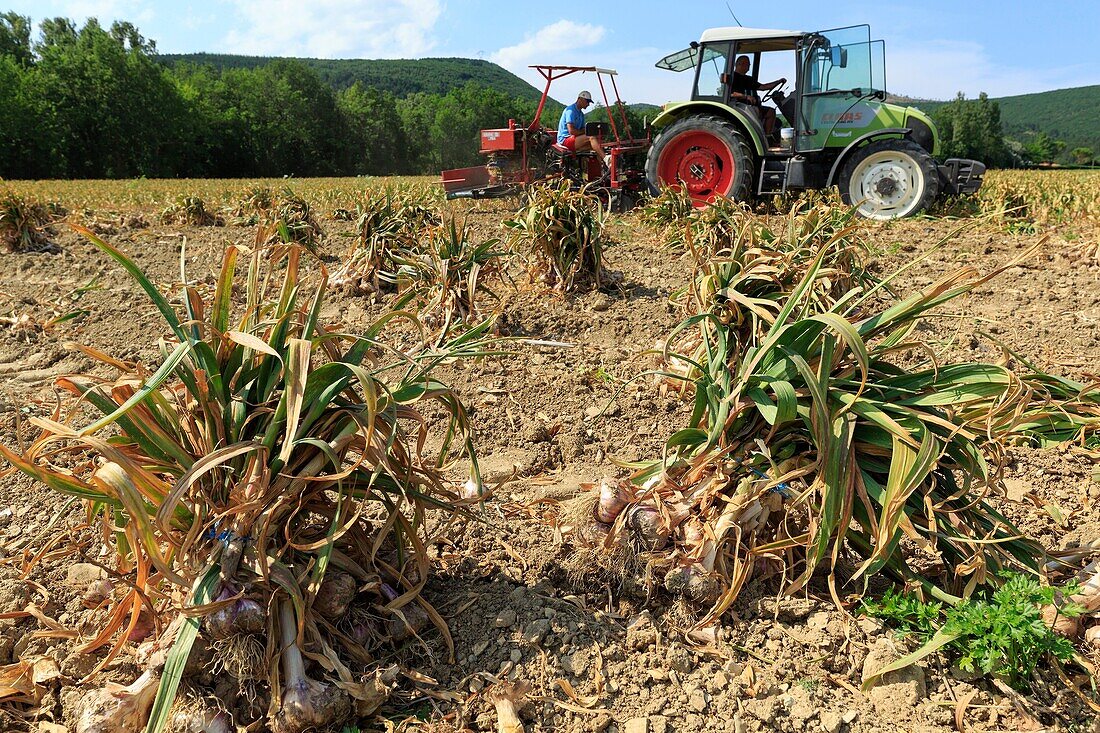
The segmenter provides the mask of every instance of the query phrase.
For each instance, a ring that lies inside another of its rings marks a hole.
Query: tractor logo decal
[[[500,133],[496,131],[483,131],[482,134],[484,140],[491,141],[495,141],[500,137]]]
[[[824,114],[822,117],[822,123],[853,124],[862,121],[863,117],[862,111],[850,111],[842,113]]]

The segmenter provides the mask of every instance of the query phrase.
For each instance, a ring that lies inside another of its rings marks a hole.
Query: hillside
[[[1082,146],[1091,148],[1095,152],[1100,152],[1100,117],[1096,113],[1100,106],[1100,85],[1089,86],[1022,95],[993,98],[999,104],[1003,129],[1007,137],[1024,142],[1034,133],[1045,132],[1051,137],[1065,142],[1067,151]],[[908,103],[930,113],[945,102],[909,99]]]
[[[294,58],[317,71],[321,78],[337,89],[344,89],[357,82],[387,90],[402,98],[417,92],[441,94],[472,81],[521,99],[537,101],[542,92],[505,69],[489,61],[461,58],[392,59],[379,60]],[[272,57],[201,53],[188,54],[162,54],[158,57],[163,63],[174,64],[187,63],[212,66],[218,69],[255,68],[278,60]]]
[[[1078,146],[1090,147],[1096,152],[1100,152],[1100,118],[1096,115],[1100,107],[1100,84],[1086,87],[1049,91],[1043,93],[1005,97],[997,100],[1000,106],[1005,133],[1012,138],[1022,137],[1029,132],[1044,131],[1053,138],[1066,141],[1068,150]]]

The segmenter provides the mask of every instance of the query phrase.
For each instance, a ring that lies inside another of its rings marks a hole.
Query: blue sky
[[[165,52],[213,52],[337,58],[460,56],[490,59],[535,82],[538,78],[525,68],[531,62],[607,66],[619,70],[620,90],[627,101],[663,102],[685,96],[689,82],[685,75],[656,70],[652,65],[664,54],[684,47],[707,27],[734,25],[724,0],[607,0],[595,4],[470,0],[195,0],[178,2],[127,0],[18,0],[6,6],[35,20],[60,15],[78,20],[96,16],[106,26],[113,19],[131,20]],[[849,3],[796,0],[781,2],[731,0],[730,5],[744,26],[812,30],[870,22],[873,37],[886,39],[888,88],[891,92],[929,98],[950,98],[959,90],[972,97],[983,91],[999,96],[1100,83],[1095,31],[1100,25],[1100,1],[1066,0],[1056,3],[1013,1],[920,0]],[[569,89],[554,89],[555,97],[569,98]],[[774,75],[792,76],[786,68],[776,68]]]

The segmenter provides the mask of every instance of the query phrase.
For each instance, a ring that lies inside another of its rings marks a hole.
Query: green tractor
[[[694,79],[691,101],[666,104],[652,125],[657,134],[647,155],[646,174],[652,187],[677,187],[687,191],[700,205],[722,195],[744,201],[797,189],[817,189],[838,186],[845,203],[857,205],[859,214],[872,219],[891,219],[919,213],[941,195],[976,192],[981,185],[986,166],[977,161],[956,158],[937,163],[940,142],[933,120],[917,109],[886,102],[884,42],[871,40],[869,26],[863,25],[812,33],[731,27],[706,30],[699,41],[661,60],[656,67],[677,72],[692,71]],[[790,69],[795,88],[788,94],[777,85],[755,99],[732,93],[735,86],[745,87],[748,76],[755,91],[761,85],[761,69]],[[765,133],[766,106],[771,101],[779,111],[771,136]],[[735,61],[747,56],[749,72],[735,76]]]

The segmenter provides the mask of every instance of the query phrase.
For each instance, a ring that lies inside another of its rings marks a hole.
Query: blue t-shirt
[[[566,107],[562,114],[558,130],[557,141],[560,145],[570,134],[568,126],[571,123],[576,130],[583,130],[585,126],[585,116],[575,103]]]

